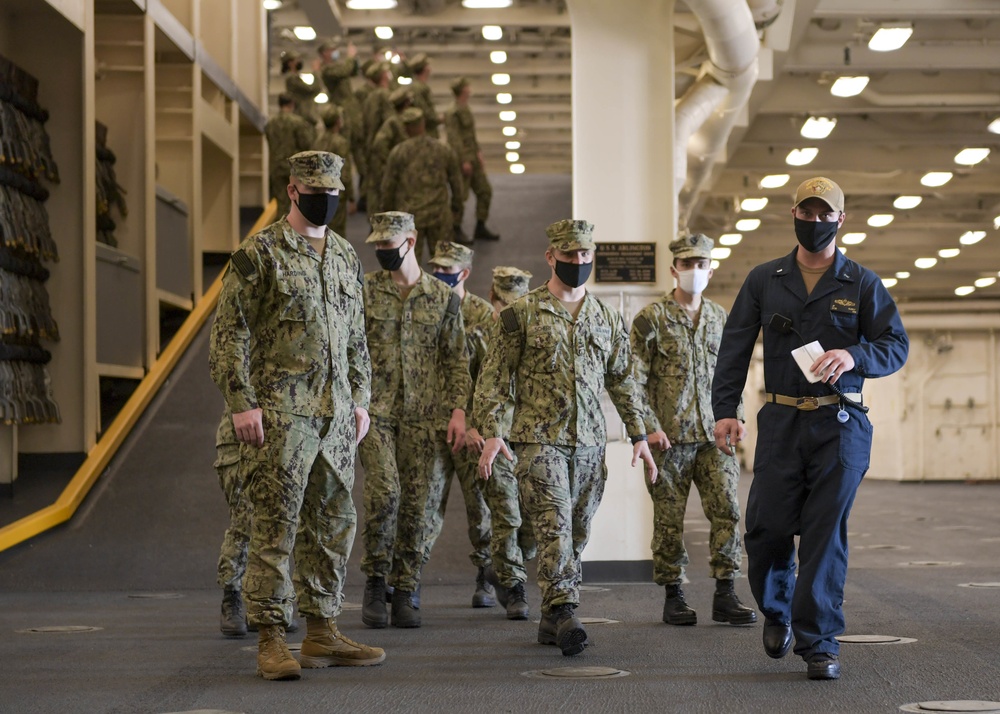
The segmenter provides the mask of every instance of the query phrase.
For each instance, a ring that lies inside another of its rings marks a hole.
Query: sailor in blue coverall
[[[891,375],[904,365],[909,343],[894,302],[876,274],[845,257],[836,247],[836,232],[844,219],[844,197],[839,185],[819,176],[799,186],[792,211],[799,246],[786,256],[753,268],[737,297],[723,332],[713,384],[716,445],[727,453],[747,432],[736,416],[754,346],[761,329],[764,333],[765,404],[759,413],[753,480],[746,511],[746,547],[750,587],[765,618],[764,649],[770,657],[784,657],[795,635],[795,653],[806,661],[809,679],[836,679],[840,673],[838,636],[845,628],[842,604],[848,559],[847,520],[857,489],[869,465],[873,428],[866,414],[847,400],[861,404],[864,379]],[[811,384],[794,360],[791,351],[816,339],[824,352],[807,367],[820,380]],[[796,579],[794,535],[799,535],[799,575]],[[836,395],[834,384],[848,399]]]

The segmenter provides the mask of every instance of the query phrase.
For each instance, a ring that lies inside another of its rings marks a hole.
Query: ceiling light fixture
[[[403,85],[410,85],[412,82],[412,78],[403,76],[399,76],[397,79],[398,84]]]
[[[314,28],[310,26],[295,26],[293,29],[293,33],[298,40],[307,41],[316,40],[317,34]]]
[[[961,165],[973,166],[984,160],[990,153],[990,148],[965,148],[954,157],[954,161]]]
[[[502,131],[503,135],[507,137],[514,137],[517,133],[517,129],[512,126],[503,126]]]
[[[389,10],[397,8],[397,0],[347,0],[346,5],[348,9],[355,10]]]
[[[904,195],[896,198],[893,203],[894,207],[901,210],[907,210],[917,207],[922,201],[922,196]]]
[[[959,286],[954,291],[955,295],[963,297],[969,295],[975,291],[975,287],[971,286]]]
[[[513,174],[523,174],[525,171],[525,165],[518,163],[514,163],[510,165],[510,172]]]
[[[801,135],[806,138],[819,140],[827,138],[836,126],[837,122],[837,118],[817,117],[809,117],[803,125],[800,131]]]
[[[750,218],[746,219],[742,219],[736,222],[735,226],[738,231],[752,231],[757,229],[761,225],[761,220],[756,218]]]
[[[263,0],[263,8],[267,11],[271,11],[279,9],[282,5],[281,0]]]
[[[711,250],[711,258],[718,260],[723,260],[731,256],[731,248],[727,247],[716,247]]]
[[[520,149],[521,145],[521,141],[507,141],[504,147],[508,150],[516,150]]]
[[[760,188],[773,189],[782,187],[787,184],[790,179],[789,174],[774,174],[765,176],[759,183]]]
[[[844,76],[838,78],[831,87],[830,91],[832,95],[844,98],[855,96],[861,93],[869,83],[869,77],[865,76]]]
[[[721,264],[720,261],[716,260],[712,260],[710,264],[710,268],[714,270],[715,269],[719,268]]]
[[[315,79],[313,73],[303,73],[299,75],[299,76],[302,81],[309,85],[313,84]]]
[[[862,243],[866,238],[866,233],[860,232],[850,232],[852,233],[847,233],[842,236],[842,243],[849,245],[856,245]]]
[[[519,161],[519,153],[515,151],[508,151],[505,156],[506,160],[511,163]]]
[[[501,121],[507,122],[511,122],[516,120],[517,116],[516,112],[512,110],[505,110],[498,113]]]
[[[883,227],[889,225],[894,220],[894,216],[891,214],[872,214],[867,221],[868,225],[872,227]]]
[[[514,0],[462,0],[462,6],[468,9],[504,9],[512,6]]]
[[[984,277],[986,278],[981,278],[974,281],[975,287],[979,288],[983,288],[988,287],[994,285],[997,281],[997,277]]]
[[[870,50],[878,52],[886,52],[900,49],[907,41],[913,33],[913,26],[909,23],[888,23],[883,25],[879,28],[868,42],[868,46]]]
[[[764,209],[769,201],[765,196],[760,198],[746,198],[742,200],[740,205],[743,210],[750,212],[756,212]]]
[[[314,97],[314,102],[318,104],[323,104],[328,103],[329,99],[327,94],[321,92]]]
[[[883,286],[887,288],[891,288],[895,286],[899,281],[895,278],[882,278],[881,282],[882,282]]]
[[[491,76],[492,84],[498,86],[507,86],[510,82],[510,75],[505,73],[496,73]]]
[[[929,257],[923,257],[915,260],[914,264],[917,268],[926,270],[931,268],[935,266],[938,262],[937,258]]]
[[[787,155],[785,160],[787,164],[795,166],[803,166],[808,164],[814,160],[818,154],[818,148],[808,148],[794,149]]]
[[[920,179],[920,183],[925,186],[932,187],[939,187],[949,182],[953,176],[952,172],[928,172]]]
[[[728,233],[720,236],[719,239],[719,243],[723,246],[734,246],[739,244],[742,239],[742,235],[739,233]]]
[[[1000,134],[1000,117],[995,119],[988,125],[987,130],[992,133]]]
[[[482,27],[482,36],[489,41],[497,41],[503,38],[503,31],[501,27],[497,25],[486,25]]]
[[[960,254],[960,248],[946,248],[938,250],[938,256],[945,259],[956,257]]]
[[[374,33],[376,37],[382,40],[388,40],[393,38],[394,33],[391,27],[387,26],[378,26],[374,28]]]
[[[499,93],[496,95],[496,99],[499,104],[510,104],[512,101],[512,95],[509,93]]]
[[[898,279],[905,279],[909,278],[911,274],[910,273],[909,271],[899,271],[895,273],[895,277]]]
[[[504,64],[507,60],[507,53],[501,50],[499,51],[490,51],[490,59],[493,64]]]
[[[958,241],[963,245],[974,245],[986,237],[986,231],[970,231],[972,230],[964,232]]]

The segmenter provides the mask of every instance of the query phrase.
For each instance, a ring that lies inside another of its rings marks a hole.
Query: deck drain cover
[[[848,635],[835,637],[839,642],[849,644],[908,644],[917,641],[912,638],[884,635],[875,635]]]
[[[351,611],[363,609],[361,603],[348,602],[346,601],[342,603],[341,607],[343,611]]]
[[[49,626],[47,627],[37,627],[18,630],[15,632],[30,634],[38,633],[45,634],[74,633],[87,633],[104,629],[100,627],[84,626]]]
[[[559,679],[608,679],[629,676],[630,672],[610,667],[588,666],[580,667],[566,667],[543,670],[538,670],[521,673],[525,676],[533,678],[550,680]]]
[[[166,592],[164,593],[133,593],[128,595],[128,598],[133,599],[157,599],[161,600],[176,599],[184,598],[184,595],[179,593],[172,593]]]
[[[965,563],[954,561],[910,561],[902,564],[906,566],[925,567],[951,567],[963,565]]]
[[[598,617],[581,617],[579,619],[582,625],[616,624],[620,622],[616,620]]]
[[[1000,712],[1000,702],[976,700],[951,700],[949,701],[930,701],[907,704],[900,707],[900,711],[914,712]]]
[[[610,591],[610,588],[595,586],[582,585],[578,588],[580,592],[606,592]]]
[[[1000,582],[971,582],[967,583],[963,583],[959,585],[960,587],[977,588],[982,588],[986,589],[991,588],[1000,588]]]

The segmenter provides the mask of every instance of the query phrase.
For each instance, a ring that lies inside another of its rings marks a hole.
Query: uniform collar
[[[280,222],[283,238],[291,249],[318,262],[322,262],[322,258],[311,246],[306,238],[297,233],[287,220],[287,217],[283,217]],[[329,249],[329,239],[331,231],[328,227],[324,235],[324,239]]]
[[[856,266],[838,248],[835,253],[832,269],[828,274],[832,274],[837,280],[844,282],[854,282],[857,274]],[[798,246],[787,255],[777,261],[772,274],[775,277],[784,277],[799,272],[796,259]]]
[[[551,293],[546,283],[540,287],[539,307],[572,322],[573,318],[563,304],[561,300]],[[594,299],[589,291],[585,291],[580,311],[577,315],[576,321],[578,321],[590,310]]]

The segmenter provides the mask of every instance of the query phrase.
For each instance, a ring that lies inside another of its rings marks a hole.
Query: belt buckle
[[[809,411],[815,410],[819,408],[818,398],[813,396],[798,397],[795,405],[798,410]]]

